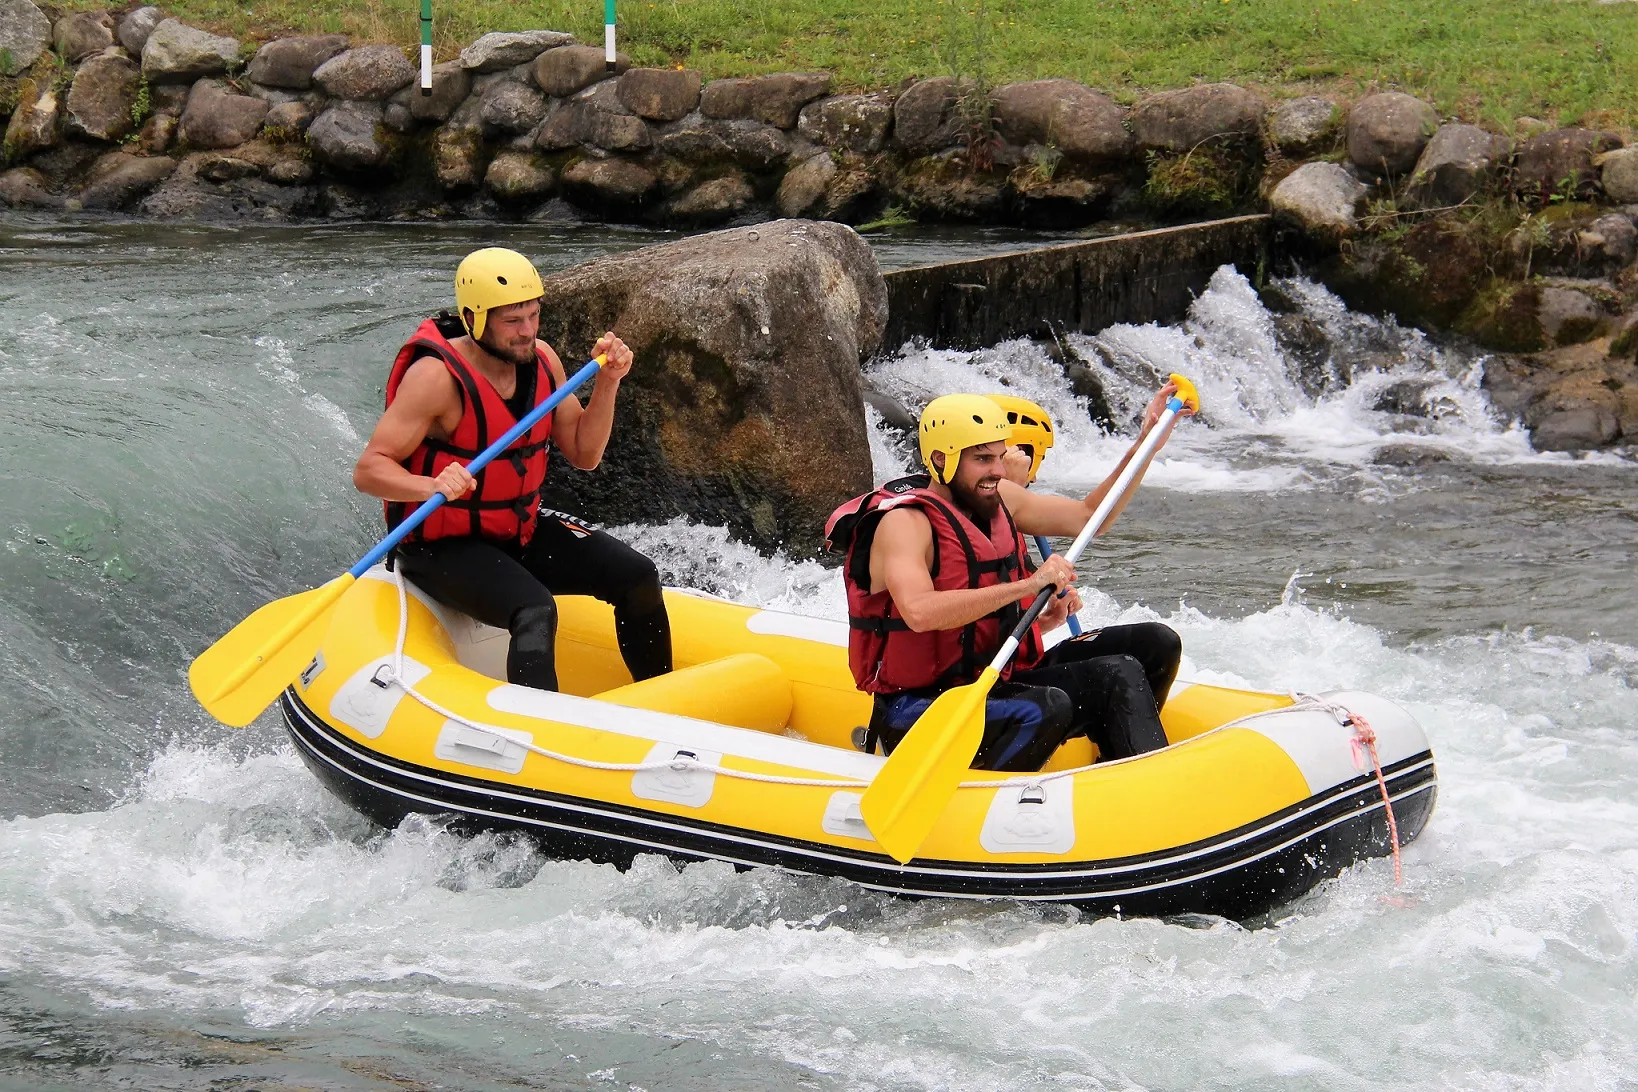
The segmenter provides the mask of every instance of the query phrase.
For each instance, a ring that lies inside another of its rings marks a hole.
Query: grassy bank
[[[1200,80],[1229,80],[1282,93],[1326,91],[1348,95],[1387,85],[1419,94],[1448,114],[1506,129],[1521,114],[1569,124],[1638,128],[1638,4],[1566,0],[884,0],[621,0],[621,45],[641,65],[680,64],[701,70],[707,78],[794,69],[829,69],[845,87],[881,87],[909,78],[954,73],[980,76],[992,82],[1065,75],[1127,99]],[[417,0],[330,0],[322,6],[300,0],[177,0],[163,8],[186,20],[255,41],[294,31],[342,31],[361,39],[416,42]],[[589,43],[601,43],[602,4],[594,0],[467,0],[435,4],[437,51],[448,56],[482,32],[547,27],[572,31]],[[93,0],[72,0],[75,7],[102,7]]]

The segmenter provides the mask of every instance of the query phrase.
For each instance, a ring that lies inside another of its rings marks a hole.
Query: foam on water
[[[1395,649],[1369,628],[1304,604],[1296,586],[1285,601],[1240,619],[1213,619],[1182,604],[1163,616],[1092,593],[1083,617],[1092,624],[1162,617],[1184,635],[1190,677],[1272,687],[1371,689],[1404,703],[1430,731],[1442,771],[1441,805],[1429,832],[1406,852],[1408,906],[1392,905],[1388,864],[1366,863],[1306,898],[1273,927],[1249,931],[1226,922],[1084,921],[1067,908],[893,900],[837,881],[645,857],[631,871],[544,859],[507,837],[457,838],[428,820],[379,833],[326,794],[287,748],[252,754],[175,742],[160,752],[120,804],[107,812],[16,819],[0,826],[0,971],[90,995],[104,1006],[238,1013],[253,1027],[320,1028],[338,1020],[445,1017],[640,1031],[779,1059],[859,1088],[1083,1087],[1616,1088],[1638,1059],[1638,742],[1630,728],[1638,649],[1514,633]],[[677,579],[768,606],[834,612],[833,572],[738,549],[718,530],[677,523],[636,533]]]

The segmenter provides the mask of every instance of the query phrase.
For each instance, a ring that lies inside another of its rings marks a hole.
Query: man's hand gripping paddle
[[[201,705],[218,720],[235,728],[247,725],[269,706],[311,660],[323,636],[331,611],[343,593],[447,500],[440,491],[427,500],[347,572],[317,588],[266,604],[194,659],[189,671],[190,686]],[[538,423],[606,362],[601,355],[585,365],[562,386],[468,464],[466,468],[474,476]]]
[[[861,815],[877,842],[896,860],[905,864],[915,855],[951,801],[983,739],[987,696],[1030,627],[1058,589],[1050,586],[1040,592],[979,678],[970,684],[945,691],[921,715],[878,772],[860,800]],[[1163,440],[1174,417],[1186,407],[1198,410],[1198,396],[1191,382],[1176,373],[1169,378],[1178,387],[1156,423],[1064,556],[1073,564],[1131,486],[1131,482]]]

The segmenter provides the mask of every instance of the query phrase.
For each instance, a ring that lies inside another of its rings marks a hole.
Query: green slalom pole
[[[421,14],[420,88],[422,96],[430,96],[432,92],[432,0],[421,0]]]
[[[605,0],[605,63],[607,72],[613,74],[616,70],[616,0]]]

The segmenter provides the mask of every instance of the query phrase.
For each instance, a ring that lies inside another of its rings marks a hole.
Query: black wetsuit
[[[974,768],[1008,771],[1037,771],[1066,739],[1086,734],[1098,745],[1100,760],[1130,757],[1167,745],[1158,714],[1175,679],[1181,655],[1181,641],[1175,632],[1159,622],[1109,627],[1054,646],[1037,665],[994,685],[987,700],[984,738],[973,764]],[[934,689],[877,696],[871,729],[889,754],[941,691]]]

